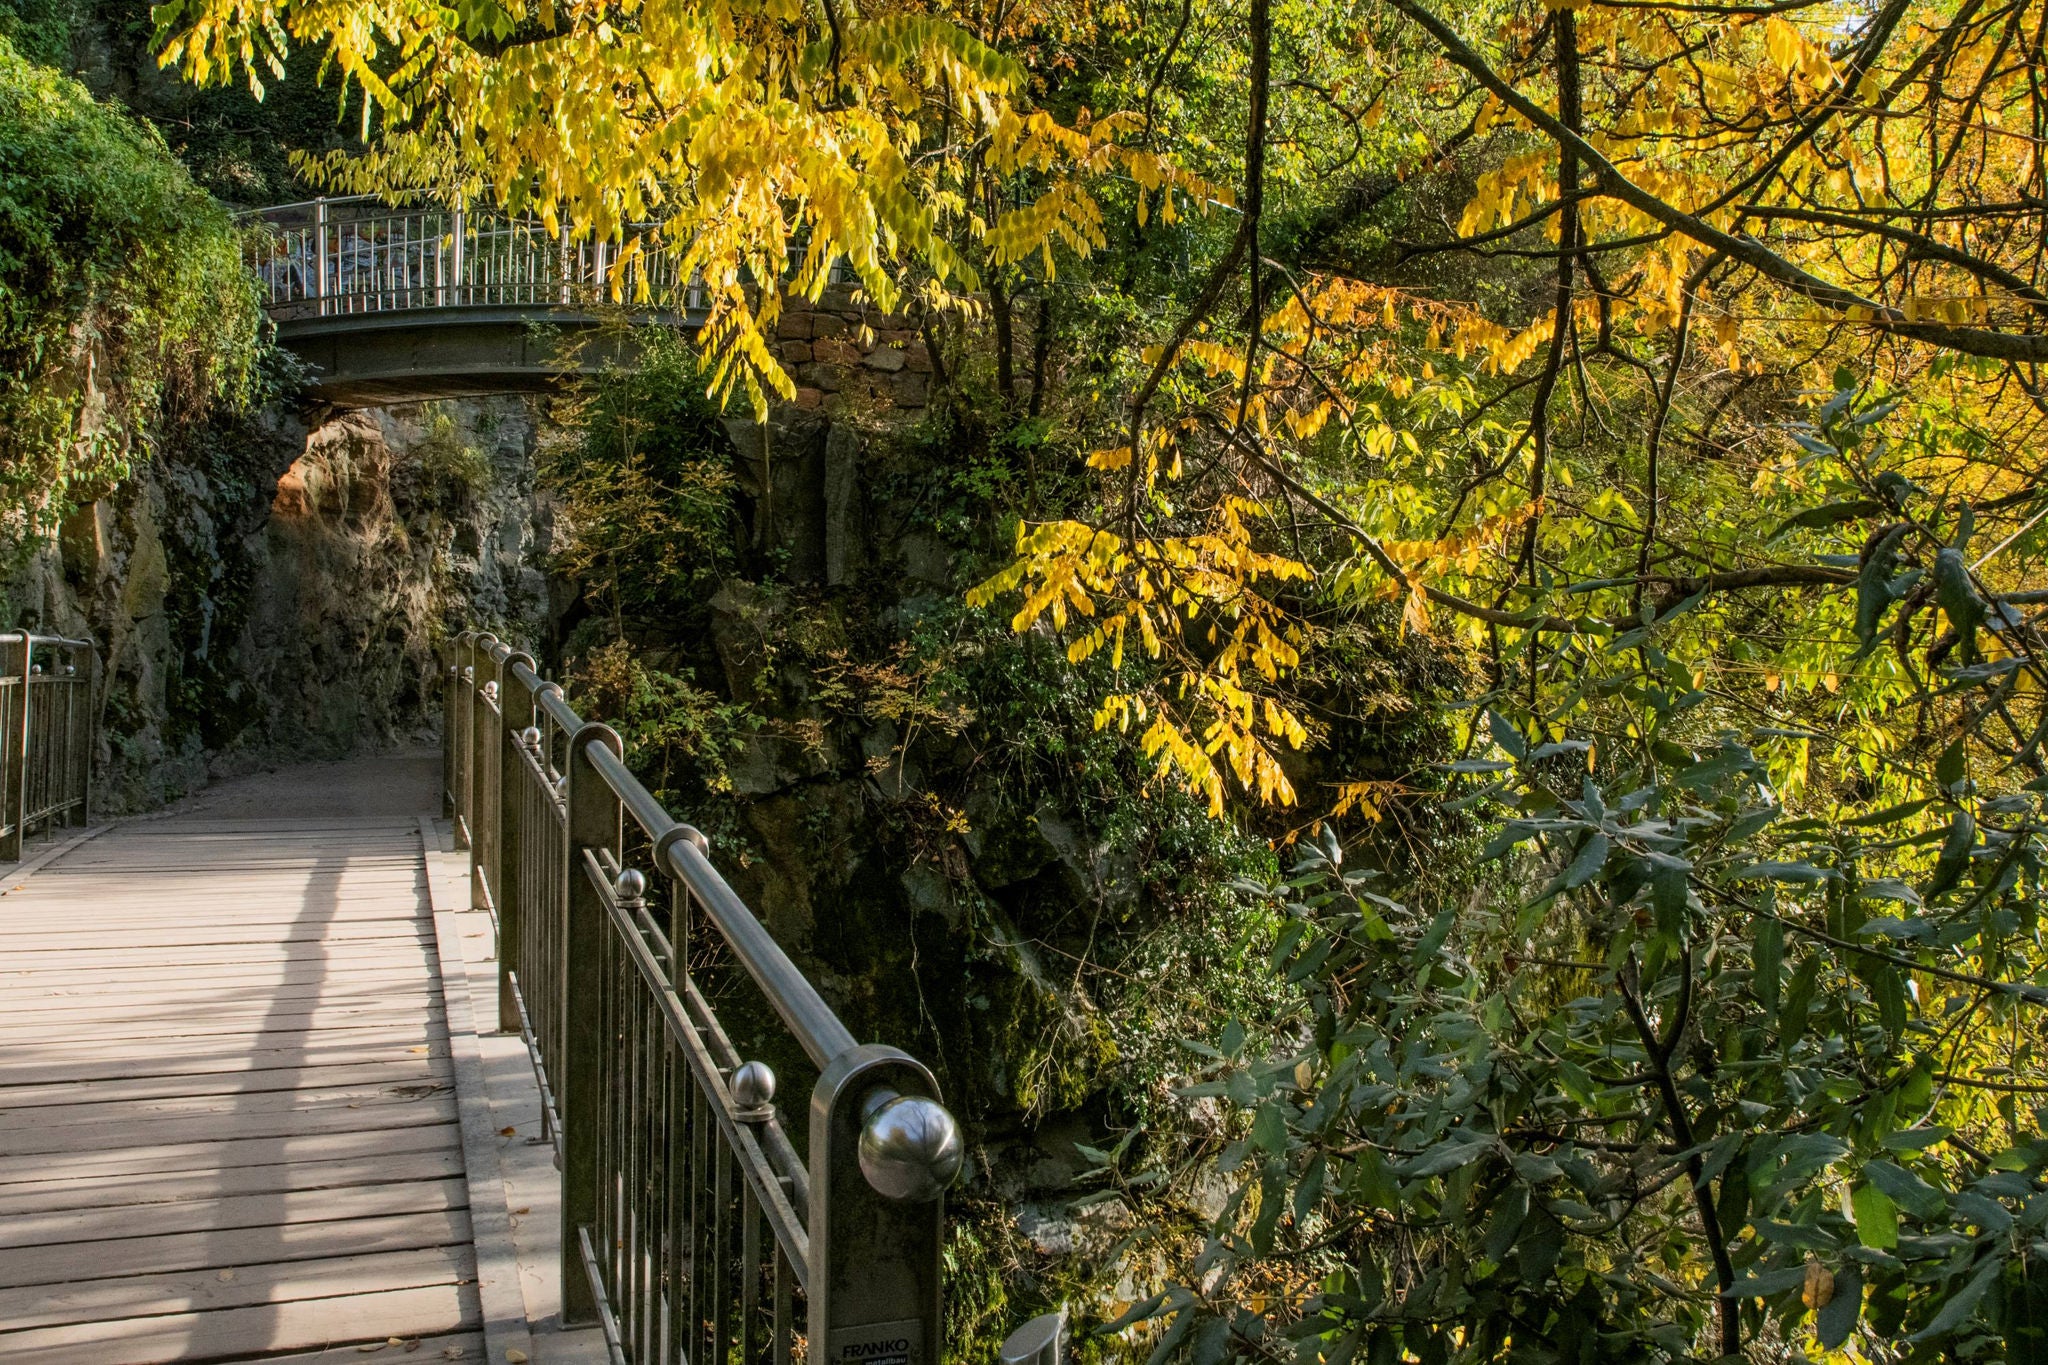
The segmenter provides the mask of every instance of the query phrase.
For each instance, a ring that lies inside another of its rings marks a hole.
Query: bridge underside
[[[357,408],[500,393],[546,391],[571,374],[592,372],[608,365],[632,365],[637,351],[632,332],[615,320],[572,309],[516,305],[381,311],[336,315],[277,316],[278,341],[312,369],[311,394],[339,408]],[[635,322],[676,322],[665,315]]]

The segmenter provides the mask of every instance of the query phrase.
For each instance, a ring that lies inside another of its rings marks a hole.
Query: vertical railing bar
[[[730,1147],[721,1129],[715,1134],[714,1201],[715,1220],[714,1253],[710,1269],[712,1278],[714,1338],[712,1360],[727,1363],[730,1339],[731,1285],[731,1243],[734,1230],[730,1213],[732,1190]]]
[[[791,1283],[792,1275],[786,1254],[778,1241],[774,1252],[773,1311],[772,1345],[770,1365],[791,1365],[793,1324]]]
[[[759,1365],[757,1350],[758,1335],[759,1291],[762,1276],[760,1211],[750,1185],[743,1181],[740,1190],[742,1238],[741,1271],[741,1308],[740,1358],[744,1365]]]

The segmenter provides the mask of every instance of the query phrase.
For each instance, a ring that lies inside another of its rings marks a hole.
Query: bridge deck
[[[360,1352],[396,1337],[389,1358],[482,1360],[484,1353],[460,1125],[417,815],[307,814],[268,817],[215,808],[186,818],[129,824],[80,845],[0,894],[0,1359],[16,1363],[386,1359]]]

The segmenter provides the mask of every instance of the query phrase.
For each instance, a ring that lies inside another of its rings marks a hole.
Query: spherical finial
[[[542,734],[537,726],[528,726],[521,731],[519,737],[522,747],[529,752],[538,752],[542,741]]]
[[[927,1097],[891,1095],[872,1109],[859,1137],[858,1152],[859,1165],[869,1184],[886,1197],[903,1202],[927,1202],[939,1197],[957,1178],[964,1163],[964,1144],[957,1121],[940,1103]]]
[[[643,874],[636,869],[628,868],[621,871],[615,880],[614,889],[618,899],[623,902],[641,900],[645,894],[646,880]]]
[[[731,1090],[735,1104],[740,1111],[766,1111],[776,1094],[777,1079],[771,1068],[761,1061],[747,1061],[734,1070],[731,1079]]]
[[[499,689],[496,681],[488,681],[483,685],[482,694],[488,700],[493,701],[497,699]]]

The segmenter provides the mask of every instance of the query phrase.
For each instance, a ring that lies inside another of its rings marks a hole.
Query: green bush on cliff
[[[156,423],[190,419],[217,402],[243,396],[259,350],[261,316],[253,281],[242,265],[237,231],[228,213],[195,185],[152,130],[92,98],[78,82],[26,60],[0,37],[0,552],[11,558],[49,529],[69,507],[97,496],[123,475]]]

